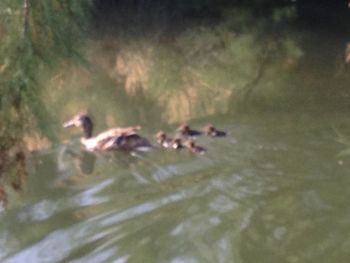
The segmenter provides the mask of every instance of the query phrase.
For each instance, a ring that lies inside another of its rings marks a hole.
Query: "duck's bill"
[[[74,125],[74,121],[72,120],[68,121],[63,124],[64,129],[65,128],[73,127]]]

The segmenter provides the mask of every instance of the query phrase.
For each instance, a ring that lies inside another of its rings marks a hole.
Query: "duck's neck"
[[[92,122],[85,122],[82,127],[83,137],[84,139],[88,139],[92,137],[92,131],[93,129]]]
[[[92,132],[87,130],[83,130],[83,137],[84,139],[88,139],[92,137]]]

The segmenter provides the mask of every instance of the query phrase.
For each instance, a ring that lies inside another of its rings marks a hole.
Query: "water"
[[[327,114],[319,115],[297,113],[293,114],[255,114],[242,116],[224,115],[213,117],[209,120],[230,134],[225,138],[199,138],[198,143],[207,147],[209,151],[204,155],[193,155],[183,151],[169,151],[157,150],[150,153],[131,155],[121,153],[109,155],[90,154],[80,150],[78,141],[74,139],[68,143],[55,146],[46,151],[30,156],[29,163],[30,172],[24,186],[24,191],[19,193],[9,190],[9,209],[0,214],[0,257],[2,262],[349,262],[350,241],[348,231],[350,225],[349,192],[349,159],[337,155],[347,147],[336,142],[337,137],[336,128],[346,131],[345,115]],[[199,119],[192,124],[197,128],[207,123],[208,119]]]
[[[87,58],[94,63],[88,68],[80,68],[72,63],[62,63],[55,73],[43,71],[41,75],[46,81],[42,94],[54,119],[50,121],[60,140],[49,148],[30,154],[27,162],[28,176],[20,179],[21,190],[16,192],[9,182],[6,187],[8,207],[0,212],[0,262],[162,262],[181,263],[206,262],[263,263],[350,262],[350,243],[349,172],[350,164],[348,155],[340,155],[350,146],[338,142],[344,134],[346,142],[350,144],[348,113],[348,74],[345,68],[338,67],[345,39],[328,33],[288,32],[287,42],[273,36],[271,49],[278,51],[259,78],[260,64],[258,57],[261,45],[251,33],[232,34],[231,27],[214,28],[192,28],[167,41],[148,39],[137,44],[126,38],[127,47],[115,46],[124,40],[110,37],[87,44]],[[178,124],[187,120],[197,129],[211,122],[228,133],[227,137],[214,139],[206,137],[199,137],[197,143],[208,148],[206,155],[194,155],[184,151],[155,150],[151,152],[132,154],[123,153],[95,154],[81,151],[76,131],[69,131],[59,128],[61,123],[77,112],[86,108],[93,113],[97,132],[116,125],[142,125],[144,135],[150,139],[160,129],[173,132]],[[235,112],[235,98],[252,87],[246,110]],[[262,108],[267,105],[271,112],[254,111],[255,104]]]

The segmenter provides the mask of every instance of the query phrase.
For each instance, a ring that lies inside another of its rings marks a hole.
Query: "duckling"
[[[156,135],[155,136],[157,143],[163,147],[166,148],[170,147],[172,140],[172,139],[168,137],[166,133],[162,131],[158,131]]]
[[[166,133],[162,131],[159,131],[156,135],[157,143],[163,147],[166,148],[170,148],[179,149],[183,148],[182,142],[180,138],[177,138],[173,139],[169,137],[168,137]]]
[[[63,124],[63,128],[76,127],[81,128],[83,135],[80,139],[81,144],[87,149],[85,150],[94,151],[123,150],[136,150],[139,148],[153,148],[152,144],[146,139],[137,134],[137,131],[140,130],[140,126],[120,128],[113,128],[101,133],[94,137],[92,135],[93,128],[93,124],[91,118],[86,114],[78,114],[68,121]]]
[[[180,125],[177,129],[177,132],[181,135],[186,137],[191,136],[189,137],[198,136],[202,134],[201,132],[196,130],[192,130],[188,124],[184,124]]]
[[[175,138],[174,140],[173,138],[172,144],[172,148],[176,149],[180,149],[184,148],[184,146],[182,140],[179,138]]]
[[[211,137],[222,137],[226,136],[226,132],[218,130],[211,124],[208,124],[204,129],[204,134]]]
[[[200,154],[204,154],[207,150],[206,148],[199,146],[196,145],[193,140],[188,140],[186,141],[185,141],[183,145],[192,153]]]

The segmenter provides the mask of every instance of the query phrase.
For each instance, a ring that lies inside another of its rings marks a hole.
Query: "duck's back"
[[[118,137],[124,135],[125,136],[136,134],[137,131],[140,130],[140,126],[136,126],[134,127],[117,128],[113,128],[103,132],[100,133],[94,138],[98,141],[103,141],[108,140],[114,137]]]
[[[149,141],[149,140],[135,133],[131,134],[112,137],[110,139],[106,140],[104,144],[101,144],[100,150],[120,150],[131,151],[135,150],[142,151],[146,151],[152,148],[153,148],[153,146]]]

